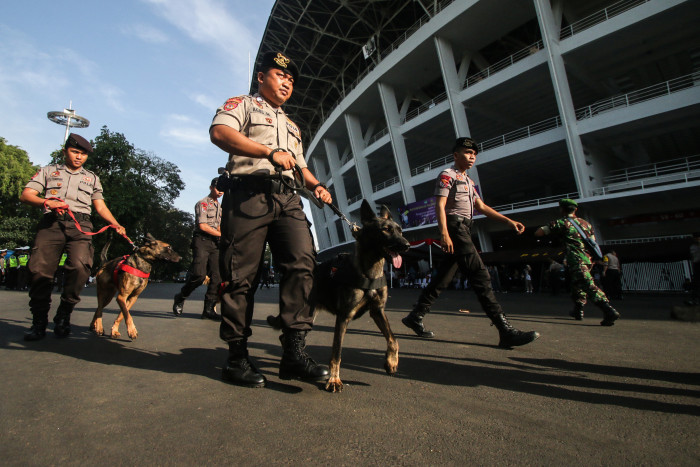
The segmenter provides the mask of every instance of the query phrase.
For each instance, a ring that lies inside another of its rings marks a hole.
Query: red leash
[[[70,216],[73,220],[77,229],[82,233],[86,235],[91,236],[99,234],[105,231],[109,228],[113,228],[116,230],[116,226],[112,224],[105,226],[96,232],[85,232],[81,227],[74,214],[66,204],[64,208],[54,208],[58,214],[63,214],[64,211],[67,211]],[[121,235],[130,243],[134,250],[138,249],[132,240],[125,234]],[[55,197],[44,199],[44,207],[46,207],[46,201],[51,200],[57,200],[65,203],[62,199]]]

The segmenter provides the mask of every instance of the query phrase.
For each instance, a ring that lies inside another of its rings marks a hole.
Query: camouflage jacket
[[[582,229],[589,237],[594,237],[594,232],[593,228],[585,219],[567,217],[550,222],[548,226],[551,235],[562,240],[566,247],[566,261],[569,266],[580,264],[590,265],[592,261],[590,255],[586,252],[586,247],[580,235],[572,223],[572,219],[576,219],[579,222]]]

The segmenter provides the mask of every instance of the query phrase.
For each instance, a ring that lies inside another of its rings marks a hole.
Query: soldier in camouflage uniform
[[[577,204],[573,199],[562,199],[559,204],[563,218],[552,221],[548,225],[540,227],[535,233],[536,236],[543,236],[551,234],[562,239],[566,247],[566,262],[571,278],[571,290],[574,307],[569,315],[578,320],[583,320],[583,309],[589,297],[604,313],[604,318],[601,322],[601,326],[612,326],[620,315],[611,305],[604,292],[597,287],[590,272],[592,262],[582,238],[572,223],[576,220],[588,237],[594,238],[594,231],[590,223],[576,216]]]

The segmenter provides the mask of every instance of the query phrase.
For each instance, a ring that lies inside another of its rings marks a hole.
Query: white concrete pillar
[[[343,178],[340,172],[340,157],[336,142],[328,138],[324,138],[323,141],[324,146],[330,166],[331,173],[334,174],[333,179],[333,186],[335,194],[334,203],[342,212],[347,212],[347,196]],[[327,222],[333,244],[337,245],[339,241],[337,230],[334,224],[336,217],[334,214],[327,217]],[[350,233],[348,227],[344,224],[345,237],[347,238]]]
[[[392,146],[393,153],[403,196],[405,203],[411,203],[416,201],[414,191],[411,182],[410,167],[407,156],[403,136],[400,131],[400,117],[394,91],[392,87],[384,83],[379,82],[378,87]]]
[[[354,164],[360,186],[361,194],[364,199],[371,200],[373,191],[372,187],[372,183],[366,158],[363,151],[366,147],[362,134],[359,118],[345,112],[344,117],[349,140],[355,163]]]
[[[560,30],[557,25],[561,23],[555,17],[549,0],[533,0],[546,52],[550,73],[561,120],[566,136],[566,142],[571,162],[572,169],[579,193],[584,198],[591,194],[591,187],[582,144],[577,129],[577,123],[573,101],[562,56],[559,49],[559,38]]]

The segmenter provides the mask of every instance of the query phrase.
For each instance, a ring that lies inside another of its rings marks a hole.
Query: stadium
[[[557,246],[535,240],[533,230],[558,216],[557,201],[564,197],[578,200],[580,215],[593,223],[600,244],[617,250],[624,263],[660,262],[647,276],[668,275],[668,283],[658,288],[677,288],[687,272],[688,245],[693,232],[700,231],[700,10],[694,0],[413,0],[360,1],[278,0],[273,6],[256,60],[269,50],[282,50],[296,61],[301,73],[285,110],[303,131],[306,161],[319,180],[326,182],[339,209],[351,219],[358,220],[362,199],[387,206],[404,224],[405,236],[417,245],[413,259],[441,254],[430,247],[430,239],[439,238],[431,206],[436,176],[452,163],[451,146],[457,136],[470,136],[480,144],[477,164],[469,171],[485,203],[528,227],[521,237],[480,214],[471,232],[487,263],[543,262],[557,255]],[[321,258],[352,247],[350,228],[329,209],[311,208]]]

